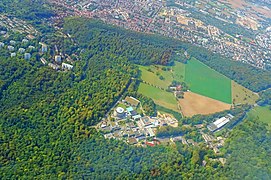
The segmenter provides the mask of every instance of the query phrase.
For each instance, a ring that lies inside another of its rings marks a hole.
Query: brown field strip
[[[191,117],[194,115],[200,114],[205,115],[223,111],[225,110],[229,110],[231,108],[231,104],[227,104],[223,102],[206,97],[192,92],[185,92],[184,97],[184,99],[179,100],[179,104],[180,104],[183,115],[187,117]]]

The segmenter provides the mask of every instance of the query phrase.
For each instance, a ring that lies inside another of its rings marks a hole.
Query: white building
[[[20,53],[24,53],[25,51],[25,49],[23,48],[19,48],[18,52]]]
[[[11,57],[15,57],[16,55],[16,53],[11,53]]]
[[[31,54],[29,53],[25,53],[24,55],[24,59],[27,60],[29,60],[31,58]]]
[[[15,45],[16,43],[16,41],[12,40],[10,42],[11,45]]]
[[[4,47],[6,45],[2,42],[0,42],[0,47]]]
[[[14,51],[15,48],[13,46],[9,46],[7,47],[9,51]]]
[[[125,112],[123,108],[121,107],[117,107],[114,112],[114,116],[120,118],[120,119],[125,117]]]
[[[69,64],[65,63],[62,63],[62,69],[65,70],[63,69],[72,70],[73,68],[73,66]]]
[[[30,40],[24,39],[23,38],[22,43],[27,44],[29,41]]]
[[[61,63],[62,60],[60,55],[56,55],[55,58],[55,62],[60,63]]]

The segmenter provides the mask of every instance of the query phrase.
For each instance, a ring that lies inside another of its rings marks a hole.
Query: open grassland
[[[258,106],[254,108],[248,113],[248,119],[252,119],[252,118],[257,120],[268,124],[268,129],[270,129],[271,131],[271,111],[269,106],[263,106],[265,107]]]
[[[184,64],[180,62],[175,62],[175,65],[172,67],[173,71],[173,76],[174,80],[181,82],[184,82],[185,78],[185,64]]]
[[[154,86],[160,87],[164,89],[167,89],[170,84],[172,83],[173,79],[171,71],[166,71],[162,70],[162,66],[157,66],[158,65],[154,66],[139,66],[139,68],[141,72],[141,79],[146,82]],[[158,77],[162,76],[163,78],[162,80]],[[170,67],[164,67],[167,68],[172,68]]]
[[[140,83],[139,87],[138,92],[152,99],[153,99],[156,104],[166,108],[169,109],[173,110],[177,112],[179,112],[178,108],[178,104],[173,94],[174,93],[167,92],[158,88],[148,85],[144,83]]]
[[[193,58],[188,62],[188,63],[185,68],[185,81],[188,85],[191,91],[220,101],[230,104],[232,103],[231,83],[230,79],[215,71],[199,61]]]
[[[204,115],[211,114],[222,111],[231,109],[231,105],[211,98],[207,97],[191,92],[185,92],[184,95],[184,99],[179,100],[179,103],[181,107],[181,110],[184,116],[188,117],[192,117],[194,115],[200,114]]]
[[[259,97],[257,94],[246,88],[233,81],[232,82],[232,100],[233,104],[237,105],[240,104],[249,104],[253,105]]]

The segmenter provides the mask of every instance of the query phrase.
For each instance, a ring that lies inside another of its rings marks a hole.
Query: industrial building
[[[226,124],[230,122],[230,120],[235,116],[233,116],[230,114],[225,117],[221,117],[221,118],[216,120],[216,121],[208,125],[207,127],[210,131],[214,132],[220,129],[226,125]]]

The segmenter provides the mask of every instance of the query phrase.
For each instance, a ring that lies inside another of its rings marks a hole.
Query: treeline
[[[167,40],[163,41],[165,38],[157,38],[157,36],[148,36],[144,34],[129,31],[102,23],[100,22],[82,18],[69,18],[65,20],[64,31],[72,36],[79,45],[80,43],[80,48],[97,50],[97,52],[101,51],[108,50],[117,55],[121,55],[127,57],[129,61],[138,64],[146,65],[155,64],[159,64],[166,65],[172,63],[171,57],[173,50],[170,45],[171,41]]]
[[[220,55],[212,53],[203,48],[194,46],[191,46],[186,49],[191,56],[196,58],[205,64],[224,75],[235,81],[245,87],[255,92],[259,92],[263,90],[267,89],[271,87],[271,71],[268,71],[257,68],[247,64],[235,61],[233,61],[227,58],[225,58]]]
[[[257,103],[262,106],[266,105],[270,105],[271,107],[271,89],[268,89],[268,90],[261,92],[260,93],[260,98]]]
[[[254,119],[248,119],[243,123],[235,128],[231,133],[224,148],[223,147],[224,151],[227,155],[227,162],[225,168],[222,170],[228,179],[271,179],[271,158],[270,154],[271,140],[271,136],[270,132],[266,128],[266,124],[259,122]]]
[[[44,0],[25,0],[15,1],[5,0],[1,0],[0,5],[0,12],[2,13],[6,13],[11,16],[14,16],[23,19],[32,21],[39,20],[43,18],[48,18],[54,15],[54,12],[50,10],[49,6],[48,5]]]
[[[177,179],[188,178],[193,179],[218,178],[220,170],[223,169],[221,165],[208,160],[206,167],[200,166],[203,160],[213,156],[213,153],[205,148],[202,149],[184,146],[180,143],[178,143],[173,147],[160,146],[143,148],[130,146],[120,141],[114,140],[107,140],[101,137],[92,137],[77,146],[77,150],[72,156],[72,177],[75,179],[121,179],[119,178],[128,179]]]

